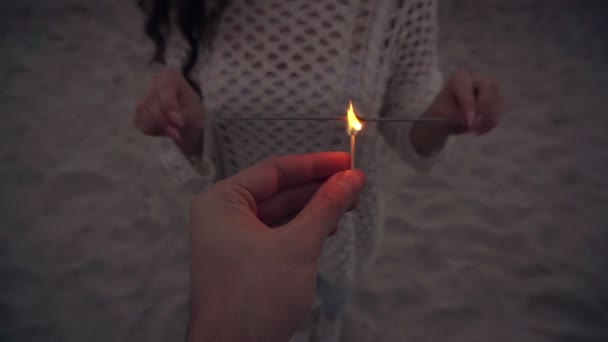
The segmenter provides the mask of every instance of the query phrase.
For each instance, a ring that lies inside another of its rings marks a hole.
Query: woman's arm
[[[400,23],[405,23],[398,45],[396,69],[388,87],[383,115],[392,116],[422,116],[442,118],[443,122],[423,123],[414,123],[407,132],[394,126],[384,125],[380,128],[387,142],[399,152],[401,156],[416,168],[423,170],[428,170],[435,156],[439,155],[448,141],[450,135],[468,133],[478,135],[484,135],[496,127],[500,119],[502,108],[502,99],[497,82],[490,78],[464,71],[456,72],[443,86],[438,67],[436,45],[437,28],[436,21],[436,5],[434,1],[411,1]]]
[[[441,89],[442,79],[438,66],[436,41],[437,37],[436,6],[435,1],[425,1],[423,6],[418,6],[420,2],[412,1],[406,1],[406,6],[398,16],[398,22],[402,27],[397,36],[395,56],[396,60],[392,76],[389,82],[384,100],[384,107],[381,115],[388,117],[408,117],[430,115],[425,112]],[[431,123],[417,123],[407,126],[387,123],[379,125],[379,129],[386,142],[407,162],[415,168],[421,171],[428,171],[432,165],[435,158],[447,143],[449,135],[449,127],[445,124],[433,122]]]
[[[451,133],[450,125],[443,122],[434,122],[430,123],[414,123],[409,132],[409,139],[414,151],[424,158],[430,157],[439,153],[445,146]],[[432,116],[430,113],[426,113],[421,116],[425,117]]]

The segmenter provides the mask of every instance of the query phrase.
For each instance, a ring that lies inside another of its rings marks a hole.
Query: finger
[[[452,80],[452,89],[453,93],[456,98],[461,110],[466,118],[466,126],[470,129],[474,122],[474,118],[476,114],[475,107],[475,92],[473,78],[468,72],[461,71],[455,75]]]
[[[304,184],[282,190],[267,200],[259,204],[258,209],[258,218],[264,223],[269,226],[273,226],[273,225],[297,214],[310,200],[323,183],[322,181],[315,181],[313,182]]]
[[[178,112],[180,108],[178,102],[177,89],[173,86],[166,82],[163,82],[158,88],[157,94],[162,112],[168,113],[168,117],[172,124],[178,128],[183,128],[184,124],[181,116]]]
[[[348,169],[349,165],[349,154],[342,152],[326,152],[322,153],[284,156],[270,159],[255,165],[224,181],[239,186],[247,191],[257,203],[267,200],[282,189],[327,178],[338,172]]]
[[[258,219],[268,226],[273,227],[287,223],[297,215],[311,199],[324,182],[323,180],[301,185],[286,189],[281,191],[259,205],[257,209],[257,215]],[[358,197],[348,210],[349,211],[355,210],[358,205]],[[331,235],[335,234],[335,230]]]
[[[480,89],[480,95],[477,100],[477,105],[480,115],[480,119],[475,128],[475,132],[479,135],[487,133],[497,125],[499,116],[499,111],[498,104],[500,100],[496,87],[493,86],[491,82],[484,82]]]
[[[153,99],[146,108],[149,114],[150,120],[151,125],[157,130],[161,130],[161,133],[165,133],[165,128],[171,125],[171,124],[167,116],[163,112],[158,99]]]
[[[181,113],[175,110],[169,110],[169,111],[165,113],[168,113],[168,118],[172,125],[180,129],[184,128],[185,123],[182,117]]]
[[[294,234],[295,239],[308,248],[312,248],[316,253],[320,253],[323,242],[328,235],[334,230],[340,220],[356,200],[365,185],[365,175],[359,170],[349,170],[340,173],[330,178],[317,192],[308,204],[304,208],[287,226],[287,230]]]
[[[171,126],[167,126],[166,128],[165,126],[165,131],[166,135],[173,139],[174,142],[179,144],[180,142],[181,144],[181,135],[180,133],[175,127]]]

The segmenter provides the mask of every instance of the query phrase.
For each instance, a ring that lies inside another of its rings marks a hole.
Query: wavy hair
[[[186,41],[189,47],[186,57],[180,70],[188,81],[201,96],[200,86],[193,79],[190,74],[196,65],[201,47],[211,47],[211,43],[216,26],[230,0],[217,0],[213,1],[203,0],[137,0],[137,5],[143,12],[145,16],[145,33],[155,43],[155,50],[152,61],[165,64],[166,60],[167,44],[169,37],[176,28]]]

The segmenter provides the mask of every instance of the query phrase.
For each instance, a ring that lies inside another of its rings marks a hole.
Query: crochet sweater
[[[432,0],[324,0],[310,1],[234,0],[227,9],[218,25],[212,48],[200,57],[198,74],[207,113],[204,126],[203,154],[199,160],[188,160],[168,141],[163,142],[162,161],[178,182],[198,191],[205,184],[231,175],[269,157],[287,154],[342,150],[349,151],[349,141],[344,122],[287,121],[232,121],[223,118],[266,116],[344,116],[351,98],[358,115],[369,118],[377,117],[418,116],[424,111],[438,93],[441,77],[437,67],[436,44],[436,3]],[[319,263],[321,276],[335,286],[348,287],[370,261],[383,226],[382,196],[377,187],[377,158],[382,139],[392,142],[403,159],[418,170],[428,170],[436,157],[422,158],[411,147],[408,124],[380,124],[368,123],[357,136],[356,166],[367,173],[368,184],[360,199],[358,208],[344,217],[335,236],[327,240]],[[181,59],[178,54],[173,60],[179,64]]]

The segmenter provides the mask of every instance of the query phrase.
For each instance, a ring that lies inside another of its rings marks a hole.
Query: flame
[[[362,129],[362,125],[360,121],[358,119],[354,111],[352,101],[349,101],[349,106],[347,114],[348,130],[349,134],[353,135],[354,134],[355,134]]]

